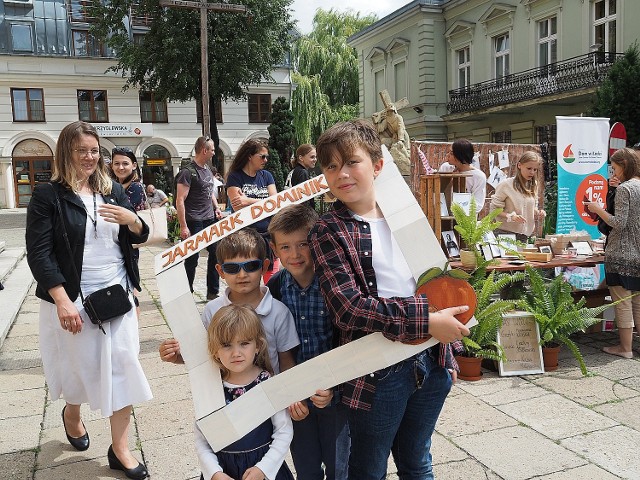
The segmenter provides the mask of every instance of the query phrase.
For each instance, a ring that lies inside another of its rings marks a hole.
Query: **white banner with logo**
[[[600,237],[597,227],[598,216],[586,210],[584,202],[594,201],[604,204],[608,187],[607,180],[607,165],[609,130],[609,118],[573,117],[557,116],[557,149],[558,193],[556,233],[570,233],[574,231],[586,231],[594,238]]]

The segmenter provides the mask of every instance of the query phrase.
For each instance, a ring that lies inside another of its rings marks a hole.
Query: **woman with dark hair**
[[[452,147],[447,153],[446,159],[449,164],[455,167],[455,172],[467,173],[471,175],[465,178],[465,190],[475,198],[477,213],[483,209],[486,197],[486,175],[479,169],[473,166],[474,149],[472,143],[466,139],[458,139],[453,142]]]
[[[122,185],[129,200],[135,211],[144,210],[148,208],[144,187],[141,182],[141,174],[137,163],[137,159],[132,150],[126,147],[117,147],[112,150],[111,162],[109,166],[113,177]],[[139,302],[136,291],[134,289],[134,301],[136,308],[136,312],[139,316],[140,312],[139,307]],[[134,258],[137,264],[139,260],[139,250],[134,250]]]
[[[306,181],[311,177],[310,170],[314,168],[316,164],[316,152],[315,147],[311,144],[301,144],[298,148],[292,161],[292,169],[289,173],[285,183],[285,188],[290,188]],[[311,208],[315,208],[315,200],[313,198],[304,204]]]
[[[226,187],[227,195],[234,212],[277,193],[274,177],[269,171],[264,169],[269,159],[269,152],[266,144],[258,140],[251,139],[244,142],[239,148],[229,169],[226,180]],[[267,245],[269,258],[271,261],[268,272],[263,276],[265,283],[278,268],[274,268],[276,262],[269,246],[269,238],[268,229],[270,218],[259,221],[252,225],[265,239]]]
[[[144,187],[141,182],[141,175],[135,154],[128,147],[117,147],[112,150],[112,156],[110,165],[113,176],[124,188],[131,204],[136,211],[147,209]]]
[[[100,409],[103,416],[109,417],[112,443],[107,454],[110,468],[124,471],[128,478],[143,479],[148,476],[147,469],[130,453],[128,441],[132,404],[152,399],[150,388],[138,358],[139,349],[138,320],[134,309],[103,324],[104,333],[90,321],[82,304],[80,292],[87,296],[95,291],[118,283],[131,292],[132,288],[140,288],[137,264],[133,259],[133,244],[143,243],[148,238],[149,229],[134,211],[121,185],[111,179],[100,152],[99,136],[93,126],[80,120],[68,125],[61,131],[56,148],[51,182],[36,185],[27,212],[26,244],[28,264],[37,283],[36,294],[40,299],[39,331],[40,349],[46,381],[52,402],[63,396],[66,403],[62,411],[62,421],[68,441],[76,450],[83,451],[89,449],[89,436],[80,416],[81,403],[88,403],[92,410]]]
[[[607,240],[604,263],[606,280],[613,300],[619,300],[640,292],[640,210],[640,158],[637,152],[630,148],[623,148],[615,152],[610,159],[615,176],[620,182],[616,189],[614,213],[609,213],[597,202],[584,202],[588,210],[595,213],[611,227]],[[615,315],[620,341],[619,345],[603,347],[605,353],[629,359],[633,357],[632,345],[634,323],[637,332],[640,332],[640,296],[625,299],[615,306]]]

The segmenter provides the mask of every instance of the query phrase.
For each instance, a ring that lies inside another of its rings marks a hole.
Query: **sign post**
[[[611,128],[609,138],[609,157],[613,155],[616,151],[622,148],[626,147],[627,139],[627,135],[626,130],[623,124],[619,122],[615,122]]]
[[[161,7],[172,7],[194,9],[200,9],[201,49],[201,64],[202,106],[203,136],[210,136],[209,92],[208,53],[208,38],[207,15],[208,10],[238,13],[246,13],[249,11],[246,6],[235,4],[209,3],[205,0],[198,1],[176,0],[160,0],[159,3]]]

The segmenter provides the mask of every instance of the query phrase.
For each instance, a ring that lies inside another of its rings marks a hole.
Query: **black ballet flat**
[[[82,423],[85,430],[85,434],[80,437],[75,438],[70,436],[67,432],[64,416],[66,405],[62,408],[62,416],[63,426],[65,431],[66,437],[72,447],[79,451],[85,451],[89,448],[90,442],[88,432],[84,423]]]
[[[139,462],[137,467],[131,469],[127,469],[116,456],[111,445],[108,450],[108,459],[109,467],[114,470],[119,470],[123,471],[128,478],[135,480],[142,480],[146,479],[149,475],[145,465]]]

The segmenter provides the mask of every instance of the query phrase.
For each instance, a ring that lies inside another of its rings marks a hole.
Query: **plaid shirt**
[[[355,219],[344,205],[337,200],[334,210],[325,214],[312,230],[309,237],[312,255],[315,261],[317,277],[328,308],[339,331],[339,344],[343,345],[373,332],[380,332],[387,338],[394,341],[408,341],[427,338],[428,334],[428,300],[423,296],[383,298],[378,297],[376,279],[372,259],[372,242],[369,223]],[[370,410],[375,395],[376,377],[368,374],[345,384],[342,399],[350,408]],[[457,368],[451,345],[439,345],[439,363],[441,367]]]
[[[287,270],[282,270],[280,275],[282,275],[280,288],[281,300],[289,309],[294,317],[296,328],[300,341],[300,345],[296,359],[297,363],[301,363],[328,351],[332,348],[332,334],[333,328],[325,302],[320,290],[317,276],[307,288],[302,289]]]

